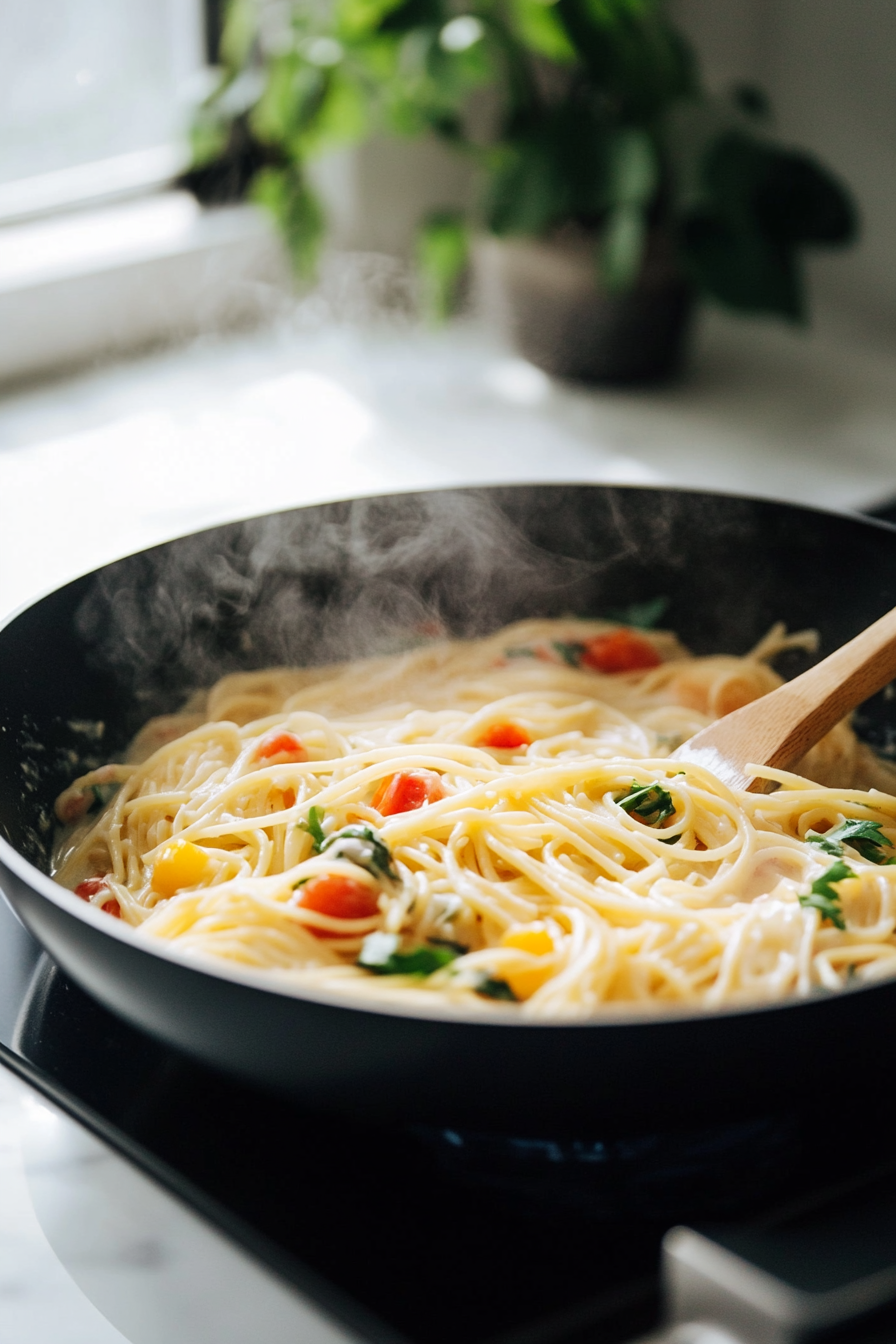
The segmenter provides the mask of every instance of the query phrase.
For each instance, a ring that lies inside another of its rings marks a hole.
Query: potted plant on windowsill
[[[454,0],[334,0],[326,6],[301,5],[267,48],[252,0],[234,0],[223,42],[224,76],[197,129],[208,162],[224,162],[235,135],[262,157],[250,191],[274,211],[299,263],[308,266],[324,230],[323,214],[309,183],[308,164],[328,147],[380,134],[435,135],[471,160],[480,182],[477,204],[467,212],[439,211],[421,223],[418,252],[427,306],[438,315],[450,312],[472,243],[481,292],[527,356],[554,373],[608,382],[663,378],[678,368],[694,299],[705,296],[744,312],[775,314],[796,322],[806,317],[801,261],[805,247],[846,245],[856,234],[856,213],[847,191],[809,155],[778,145],[771,136],[769,111],[760,92],[743,87],[726,100],[709,95],[702,86],[692,51],[666,16],[662,0],[469,0],[461,12]],[[234,114],[234,91],[260,63],[258,94]]]

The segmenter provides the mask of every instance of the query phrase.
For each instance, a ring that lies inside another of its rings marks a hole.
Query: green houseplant
[[[195,125],[198,180],[212,183],[226,169],[245,180],[250,194],[274,211],[299,271],[309,272],[325,230],[324,214],[309,181],[309,164],[328,149],[383,134],[439,137],[473,163],[480,188],[468,212],[440,211],[421,222],[418,251],[428,308],[439,315],[450,311],[474,236],[489,238],[505,299],[517,312],[517,338],[536,361],[559,372],[623,379],[663,375],[676,365],[693,295],[704,295],[735,309],[805,320],[802,255],[806,247],[844,245],[856,235],[856,211],[846,190],[809,155],[780,145],[772,138],[769,109],[758,90],[742,87],[723,100],[705,91],[690,47],[668,19],[662,0],[437,0],[303,0],[273,33],[254,0],[231,0],[221,46],[222,78]],[[555,295],[568,289],[567,316],[552,314],[551,263],[555,271]]]

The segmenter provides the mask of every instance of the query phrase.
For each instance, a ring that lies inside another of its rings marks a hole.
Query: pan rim
[[[858,523],[886,533],[896,533],[896,523],[848,509],[801,504],[773,495],[752,495],[736,491],[702,489],[659,482],[655,484],[548,479],[526,481],[498,481],[448,485],[425,488],[414,486],[376,493],[331,497],[273,510],[239,515],[184,532],[177,532],[161,541],[121,552],[100,565],[72,573],[61,582],[53,583],[27,598],[0,618],[0,635],[29,610],[73,584],[93,576],[124,560],[159,550],[172,544],[228,527],[306,510],[350,504],[363,500],[372,502],[405,496],[424,496],[463,492],[476,493],[497,490],[587,489],[652,494],[662,493],[713,499],[735,500],[749,504],[769,505]]]
[[[121,923],[84,902],[40,870],[0,834],[0,865],[69,917],[79,921],[141,953],[156,956],[176,966],[249,989],[320,1006],[380,1016],[456,1026],[525,1028],[555,1031],[566,1029],[628,1030],[634,1027],[669,1027],[756,1016],[782,1010],[826,1005],[850,996],[893,987],[892,979],[846,987],[837,991],[814,990],[809,996],[791,995],[782,1000],[746,1002],[708,1009],[692,1005],[634,1012],[629,1004],[616,1009],[603,1006],[599,1013],[540,1020],[525,1018],[514,1006],[490,1003],[471,1009],[435,1000],[431,1006],[415,1002],[412,1008],[388,1000],[367,1004],[342,990],[294,984],[287,979],[289,973],[248,967],[209,955],[185,952],[161,939],[138,938],[139,929]],[[772,496],[754,496],[735,491],[705,490],[671,484],[545,480],[446,485],[425,489],[417,487],[322,500],[226,519],[119,555],[101,565],[77,573],[27,599],[0,620],[0,635],[25,613],[72,584],[96,575],[122,560],[226,527],[304,510],[370,500],[492,490],[577,489],[717,498],[794,510],[800,513],[833,517],[891,534],[896,533],[896,525],[852,510],[805,505]]]

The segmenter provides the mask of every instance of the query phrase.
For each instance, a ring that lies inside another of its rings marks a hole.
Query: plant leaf
[[[469,252],[469,238],[466,222],[459,212],[440,211],[430,214],[420,227],[417,237],[417,259],[422,281],[424,313],[434,322],[442,322],[454,311],[460,282],[467,265]]]
[[[553,0],[509,0],[507,8],[509,26],[523,46],[559,64],[572,63],[576,58],[576,51],[566,31]]]
[[[623,204],[612,209],[604,221],[599,249],[600,275],[608,292],[612,294],[624,293],[633,287],[640,273],[647,235],[646,220],[642,206]]]
[[[253,179],[249,194],[251,198],[272,214],[284,238],[295,269],[299,276],[306,278],[313,274],[324,229],[324,216],[318,201],[308,186],[298,166],[292,163],[284,168],[265,167]]]

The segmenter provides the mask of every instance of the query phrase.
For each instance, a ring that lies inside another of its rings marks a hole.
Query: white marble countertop
[[[896,493],[896,385],[892,358],[826,339],[714,320],[702,330],[692,376],[679,386],[645,393],[589,390],[555,384],[471,327],[433,334],[395,328],[374,333],[286,324],[279,329],[165,353],[8,396],[0,404],[0,614],[79,572],[160,540],[239,515],[354,494],[474,482],[561,480],[673,484],[752,493],[834,508],[859,508]],[[29,1097],[0,1069],[0,1340],[5,1344],[202,1344],[208,1336],[183,1290],[185,1267],[211,1300],[231,1281],[254,1307],[253,1321],[233,1310],[216,1344],[336,1341],[332,1326],[90,1139]]]

